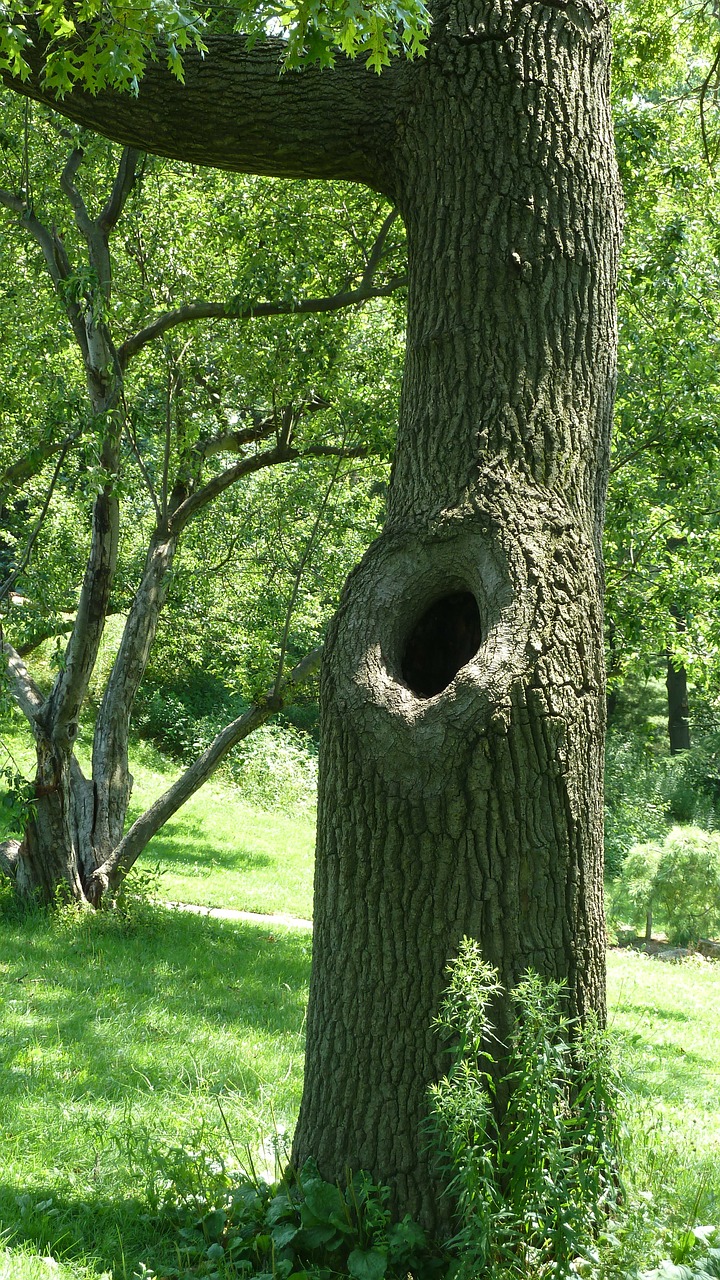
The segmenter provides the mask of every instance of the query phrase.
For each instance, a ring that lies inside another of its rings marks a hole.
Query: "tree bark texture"
[[[387,527],[351,579],[326,647],[322,681],[322,754],[315,898],[314,964],[308,1020],[306,1081],[295,1147],[296,1161],[314,1154],[326,1178],[341,1177],[346,1166],[367,1168],[394,1187],[398,1204],[436,1225],[444,1216],[425,1131],[428,1085],[442,1069],[433,1026],[447,966],[463,934],[475,937],[509,986],[529,967],[568,984],[570,1012],[604,1011],[604,928],[602,908],[602,774],[604,686],[599,545],[614,378],[614,279],[619,227],[607,97],[607,35],[604,18],[585,6],[560,12],[528,7],[498,19],[496,11],[452,10],[423,67],[412,68],[396,153],[396,195],[408,228],[410,268],[407,363]],[[482,639],[478,652],[436,697],[417,697],[402,674],[407,646],[423,613],[442,597],[465,592],[478,602]]]
[[[604,721],[600,537],[607,475],[615,357],[614,292],[620,216],[609,112],[609,30],[606,9],[594,0],[554,0],[549,4],[451,0],[436,6],[428,56],[376,78],[345,62],[328,71],[268,77],[278,49],[256,45],[250,60],[241,42],[214,45],[203,67],[189,59],[187,92],[172,85],[159,64],[152,67],[137,101],[70,94],[59,109],[138,147],[225,167],[286,176],[336,176],[362,181],[390,196],[406,220],[409,249],[407,357],[387,526],[350,579],[328,639],[323,666],[321,775],[315,891],[314,961],[308,1021],[305,1089],[293,1153],[297,1162],[312,1154],[330,1181],[362,1166],[393,1187],[396,1206],[438,1226],[446,1216],[427,1146],[427,1087],[443,1067],[432,1025],[444,983],[444,969],[464,933],[476,938],[506,984],[514,984],[528,966],[567,983],[569,1013],[604,1012],[604,929],[602,907],[602,761]],[[468,600],[480,621],[470,653],[468,645]],[[248,116],[263,104],[262,129],[251,128]],[[212,89],[214,74],[228,82],[222,99]],[[436,671],[460,655],[452,670],[437,684]],[[424,664],[436,683],[415,679]],[[37,81],[19,90],[42,97]]]

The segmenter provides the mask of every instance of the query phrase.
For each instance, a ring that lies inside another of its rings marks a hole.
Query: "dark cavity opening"
[[[477,602],[471,593],[464,591],[447,595],[435,601],[417,622],[406,643],[402,660],[402,676],[415,695],[422,698],[432,697],[447,687],[461,668],[477,653],[481,642],[481,625]]]

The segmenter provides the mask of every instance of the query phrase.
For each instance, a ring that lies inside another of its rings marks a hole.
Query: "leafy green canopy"
[[[29,54],[38,42],[44,49],[43,85],[60,98],[78,84],[94,94],[103,89],[117,89],[136,93],[148,60],[164,57],[171,72],[183,81],[183,53],[191,48],[206,53],[205,35],[216,33],[243,32],[251,43],[270,34],[285,39],[284,67],[293,68],[308,63],[331,66],[338,50],[351,57],[363,55],[369,67],[379,72],[393,54],[402,53],[412,58],[423,52],[430,20],[423,0],[308,0],[233,0],[229,5],[213,0],[198,5],[191,0],[28,0],[0,0],[0,71],[25,80],[30,73]]]

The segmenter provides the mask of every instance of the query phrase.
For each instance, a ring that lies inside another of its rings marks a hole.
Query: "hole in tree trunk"
[[[415,695],[422,698],[432,697],[446,688],[461,668],[471,660],[479,649],[482,637],[479,610],[474,596],[470,592],[464,591],[446,595],[435,601],[416,623],[406,642],[402,660],[402,676]]]

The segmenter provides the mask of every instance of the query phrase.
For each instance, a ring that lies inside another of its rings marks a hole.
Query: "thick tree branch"
[[[163,57],[147,65],[137,95],[105,91],[94,96],[78,87],[59,100],[42,87],[42,71],[47,41],[28,25],[34,42],[29,54],[32,72],[25,83],[5,73],[5,84],[15,90],[108,137],[144,151],[229,170],[292,178],[304,177],[358,181],[392,195],[394,173],[391,152],[399,110],[398,95],[413,67],[398,60],[379,76],[371,75],[361,62],[339,58],[335,67],[280,74],[283,41],[261,41],[250,48],[246,39],[238,35],[206,37],[207,53],[184,52],[185,85],[172,76]]]
[[[72,207],[76,223],[88,246],[91,264],[96,272],[104,297],[109,299],[112,273],[109,246],[109,236],[118,221],[133,185],[139,153],[131,147],[124,148],[110,195],[97,219],[91,218],[83,197],[74,181],[85,154],[83,148],[75,147],[70,155],[60,178],[60,187]]]
[[[211,319],[246,321],[251,319],[284,315],[300,315],[330,313],[377,298],[386,297],[406,283],[406,276],[399,276],[383,285],[374,286],[365,272],[360,284],[355,289],[320,298],[253,303],[242,306],[238,299],[222,302],[198,301],[187,303],[172,311],[167,312],[126,340],[118,350],[118,360],[124,370],[133,356],[151,341],[180,325],[193,321]]]
[[[91,547],[81,590],[75,624],[66,650],[64,667],[58,676],[43,713],[44,729],[65,746],[71,745],[77,733],[79,714],[96,661],[98,649],[104,628],[117,559],[119,535],[119,511],[117,498],[109,485],[95,498]]]
[[[30,722],[34,721],[37,714],[44,704],[45,700],[42,694],[32,679],[20,655],[10,643],[3,641],[1,650],[6,659],[13,695],[23,713]]]
[[[318,648],[305,657],[292,671],[277,691],[270,692],[219,733],[207,749],[186,771],[130,828],[110,858],[95,872],[88,895],[92,901],[99,901],[106,889],[116,886],[132,866],[155,834],[215,771],[230,750],[291,701],[299,689],[319,668],[323,649]]]

